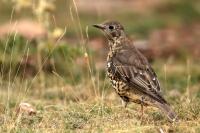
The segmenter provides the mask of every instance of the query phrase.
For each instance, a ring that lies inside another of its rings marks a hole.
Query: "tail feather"
[[[176,121],[177,123],[178,119],[177,115],[170,106],[169,104],[165,103],[159,103],[157,104],[159,109],[161,109],[161,112],[162,110],[171,122],[175,122]]]

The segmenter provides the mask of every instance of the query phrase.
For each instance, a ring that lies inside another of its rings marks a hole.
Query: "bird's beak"
[[[102,30],[106,28],[105,27],[103,24],[94,24],[93,26],[97,28]]]

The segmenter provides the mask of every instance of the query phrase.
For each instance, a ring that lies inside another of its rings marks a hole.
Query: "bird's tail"
[[[177,122],[178,120],[177,114],[176,114],[170,106],[169,104],[165,103],[159,103],[157,104],[158,108],[162,110],[162,112],[166,113],[165,114],[171,122]]]

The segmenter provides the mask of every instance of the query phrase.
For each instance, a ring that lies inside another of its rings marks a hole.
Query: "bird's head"
[[[107,21],[109,22],[105,22],[101,24],[94,24],[93,26],[97,28],[102,30],[105,34],[108,39],[111,40],[117,39],[121,37],[121,36],[125,36],[124,29],[122,25],[118,22],[114,21]]]

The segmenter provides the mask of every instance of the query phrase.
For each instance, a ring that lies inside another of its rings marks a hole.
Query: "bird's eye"
[[[110,25],[109,28],[111,30],[115,29],[114,28],[114,26]]]

